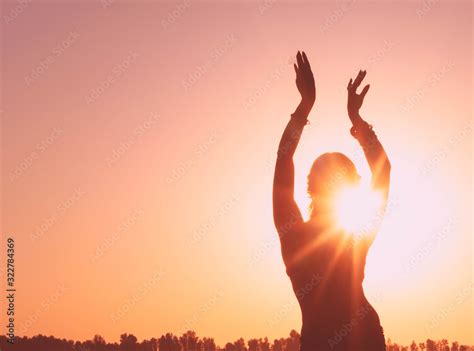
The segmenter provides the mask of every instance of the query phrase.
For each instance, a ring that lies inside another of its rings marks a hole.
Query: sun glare
[[[372,231],[379,221],[380,212],[383,202],[381,194],[369,188],[371,187],[360,185],[362,186],[350,187],[346,187],[337,193],[334,200],[336,219],[338,225],[351,234],[361,234]]]

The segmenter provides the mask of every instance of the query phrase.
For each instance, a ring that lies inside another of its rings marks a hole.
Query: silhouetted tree
[[[450,351],[449,343],[448,340],[444,339],[442,339],[439,343],[439,347],[438,347],[440,351]]]
[[[188,331],[182,335],[179,339],[183,349],[183,351],[198,351],[197,349],[198,337],[197,337],[195,332],[193,331]]]
[[[107,349],[107,344],[105,340],[102,336],[98,335],[95,335],[92,341],[93,346],[95,351],[106,351]]]
[[[266,337],[262,340],[263,339],[259,339],[260,346],[260,350],[263,351],[270,351],[270,344],[267,337]]]
[[[291,338],[287,339],[287,344],[286,351],[299,351],[300,347],[300,334],[294,330],[293,329],[290,333],[290,337]]]
[[[427,351],[438,351],[437,343],[433,340],[429,339],[427,339],[426,343],[426,347]]]
[[[275,339],[273,343],[272,351],[283,351],[286,344],[283,343],[282,339]]]
[[[261,351],[259,347],[259,341],[256,339],[250,339],[248,342],[248,350],[251,351]]]
[[[216,345],[213,338],[208,338],[204,337],[203,340],[203,347],[204,351],[216,351]]]
[[[182,351],[182,347],[179,340],[177,336],[175,336],[171,333],[167,333],[167,334],[160,337],[158,341],[159,345],[159,351]],[[210,351],[215,351],[215,347],[214,350],[207,350]]]
[[[242,338],[240,338],[234,342],[233,346],[235,351],[247,351],[246,343],[244,339]]]
[[[120,345],[123,350],[132,351],[138,350],[137,349],[137,339],[134,335],[125,333],[120,336]]]

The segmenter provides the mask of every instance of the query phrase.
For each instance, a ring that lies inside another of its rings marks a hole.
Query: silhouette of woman
[[[365,351],[385,350],[385,341],[378,314],[365,298],[362,284],[367,253],[378,229],[373,227],[364,235],[355,237],[340,227],[334,219],[334,207],[332,202],[336,191],[347,184],[357,184],[360,178],[352,161],[341,153],[326,153],[315,160],[308,176],[308,192],[311,197],[310,219],[305,223],[294,199],[294,171],[293,156],[299,141],[309,113],[316,99],[316,89],[309,61],[305,53],[297,52],[297,62],[294,66],[296,73],[296,85],[301,95],[301,101],[286,127],[280,142],[275,170],[273,190],[273,210],[274,220],[280,239],[283,259],[302,313],[301,351],[338,350]],[[356,91],[365,76],[366,71],[360,71],[355,80],[350,80],[348,86],[348,114],[352,124],[351,133],[362,147],[372,174],[372,188],[382,194],[384,202],[381,212],[382,216],[388,196],[391,166],[386,154],[370,125],[361,118],[359,111],[369,87],[365,86],[359,95]]]

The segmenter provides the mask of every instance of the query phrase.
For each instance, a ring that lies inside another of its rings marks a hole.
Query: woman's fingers
[[[360,85],[366,74],[366,71],[364,71],[360,70],[352,86],[355,89],[357,89],[359,85]]]
[[[351,78],[347,86],[348,91],[352,86],[352,80],[353,82],[352,78]]]
[[[296,64],[292,65],[294,66],[294,69],[297,76],[298,76],[299,72],[298,68]]]
[[[363,89],[360,95],[363,100],[370,87],[370,85],[366,85]]]
[[[302,52],[304,53],[302,53],[304,61],[308,69],[311,70],[311,67],[308,59],[304,51]]]
[[[357,89],[364,78],[366,73],[366,71],[364,71],[360,70],[359,73],[354,81],[354,84],[352,86],[356,89]]]
[[[366,71],[364,70],[365,71],[360,70],[357,76],[353,82],[351,78],[348,84],[347,89],[352,92],[355,93],[357,89],[366,75]],[[370,86],[369,85],[365,87],[364,88],[360,95],[363,97],[367,92]]]
[[[301,70],[303,68],[304,64],[302,56],[299,50],[296,57],[297,59],[298,69]]]

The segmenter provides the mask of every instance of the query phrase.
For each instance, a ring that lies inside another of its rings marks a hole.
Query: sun
[[[382,196],[379,192],[375,191],[368,186],[359,185],[357,186],[347,186],[343,188],[335,195],[334,202],[334,206],[337,225],[349,233],[359,235],[372,232],[375,228],[381,216],[381,212],[383,205],[383,200]]]

